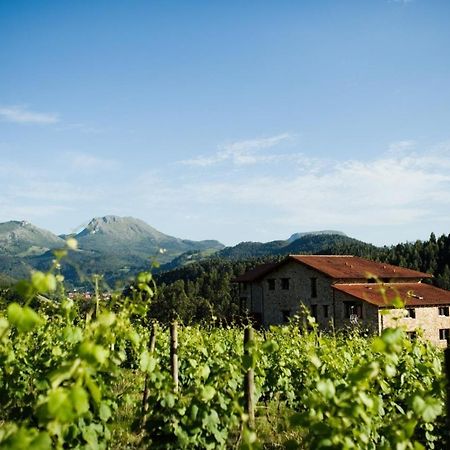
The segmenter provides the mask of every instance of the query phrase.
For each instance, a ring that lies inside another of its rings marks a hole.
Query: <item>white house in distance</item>
[[[362,327],[377,333],[390,326],[404,326],[411,337],[421,328],[425,337],[436,344],[445,345],[450,332],[450,291],[443,290],[421,281],[432,278],[432,275],[396,266],[376,262],[353,256],[305,255],[290,255],[278,263],[263,264],[234,279],[239,285],[239,294],[242,310],[246,309],[256,322],[264,326],[283,323],[299,311],[302,304],[308,307],[322,329],[327,329],[333,324],[336,329],[358,324]],[[393,301],[399,297],[403,300],[405,307],[400,309],[393,306]]]

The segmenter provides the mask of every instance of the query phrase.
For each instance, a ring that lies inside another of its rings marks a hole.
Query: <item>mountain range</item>
[[[349,237],[339,231],[328,230],[293,234],[287,239],[264,243],[256,242],[243,242],[233,247],[226,247],[217,240],[208,240],[196,241],[177,238],[160,232],[143,221],[132,217],[106,216],[92,219],[86,227],[76,234],[58,236],[46,230],[41,229],[25,221],[12,221],[0,224],[0,282],[27,277],[32,269],[48,270],[54,258],[52,250],[64,247],[67,237],[74,237],[78,243],[78,250],[69,252],[68,256],[62,262],[62,271],[67,281],[73,285],[80,285],[88,283],[93,274],[102,274],[109,285],[120,279],[125,279],[139,271],[150,267],[153,260],[158,261],[161,271],[166,271],[210,257],[236,260],[240,259],[294,253],[313,253],[326,252],[332,246],[370,245]]]

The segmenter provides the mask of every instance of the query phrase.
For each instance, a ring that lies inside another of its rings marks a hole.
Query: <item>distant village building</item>
[[[356,325],[375,333],[379,333],[385,328],[392,326],[404,326],[408,334],[413,338],[418,329],[422,329],[424,337],[439,345],[445,345],[450,332],[450,291],[440,289],[421,281],[432,278],[432,275],[392,265],[375,262],[354,256],[305,255],[290,255],[280,262],[261,265],[234,279],[239,285],[239,296],[242,310],[247,310],[256,322],[264,326],[286,323],[304,304],[318,323],[320,328],[326,330],[333,326],[337,329]],[[404,301],[405,308],[395,308],[394,302],[398,297]]]

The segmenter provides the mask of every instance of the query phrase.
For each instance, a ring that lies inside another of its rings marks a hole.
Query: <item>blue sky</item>
[[[286,238],[294,232],[336,228],[354,237],[380,245],[428,238],[430,233],[450,233],[450,34],[448,1],[416,0],[218,2],[214,1],[80,1],[0,2],[0,220],[25,219],[59,234],[74,231],[95,216],[110,214],[139,217],[167,234],[193,239],[216,238],[229,245],[245,240],[265,241]]]

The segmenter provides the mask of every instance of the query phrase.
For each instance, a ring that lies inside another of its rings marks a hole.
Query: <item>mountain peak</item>
[[[87,227],[91,227],[98,226],[116,224],[121,223],[140,222],[144,223],[140,220],[132,217],[125,217],[113,215],[105,215],[107,216],[96,217],[92,218],[88,224]]]
[[[83,230],[74,237],[78,240],[80,249],[90,250],[119,255],[126,255],[131,260],[135,261],[140,258],[144,260],[158,254],[158,260],[166,262],[187,251],[194,250],[203,250],[207,248],[220,248],[224,246],[216,241],[193,241],[180,239],[163,233],[137,218],[108,215],[100,217],[93,218]],[[160,249],[167,250],[164,254],[160,255]]]
[[[101,224],[108,224],[135,221],[141,221],[132,217],[125,217],[114,215],[105,215],[107,216],[95,217],[90,221],[88,225]]]
[[[48,250],[64,246],[64,242],[61,238],[46,230],[41,229],[24,220],[13,220],[5,223],[0,223],[0,253],[6,255],[19,255],[23,256],[27,255],[43,253]]]
[[[5,222],[1,224],[0,225],[0,226],[4,228],[8,227],[15,228],[25,227],[32,228],[38,228],[29,222],[25,220],[10,220],[12,221]]]
[[[111,235],[116,235],[117,238],[125,239],[133,237],[138,234],[142,234],[151,235],[154,239],[158,239],[165,235],[139,219],[131,217],[124,217],[112,215],[107,215],[105,216],[93,218],[83,230],[77,235],[77,239],[89,235],[95,234],[97,233]]]

